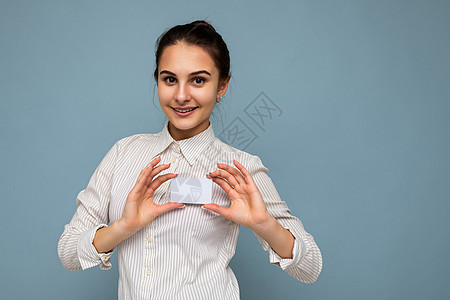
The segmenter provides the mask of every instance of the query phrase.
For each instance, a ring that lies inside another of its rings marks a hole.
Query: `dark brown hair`
[[[158,80],[158,71],[159,63],[162,53],[167,47],[181,43],[185,43],[189,45],[199,46],[209,53],[219,71],[219,80],[223,80],[227,79],[230,73],[230,61],[229,52],[226,44],[219,33],[218,34],[212,25],[205,21],[198,20],[188,24],[180,25],[173,27],[162,34],[158,39],[156,43],[156,50],[155,54],[156,58],[156,67],[154,73],[155,80]]]

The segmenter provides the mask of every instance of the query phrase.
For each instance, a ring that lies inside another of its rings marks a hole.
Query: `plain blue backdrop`
[[[1,197],[0,298],[5,299],[116,299],[118,271],[115,255],[111,271],[101,271],[98,267],[85,271],[70,272],[63,268],[57,256],[56,246],[64,225],[69,222],[76,209],[75,197],[85,186],[100,161],[116,140],[132,134],[159,132],[166,120],[159,107],[153,77],[155,40],[168,27],[198,19],[208,19],[228,43],[232,61],[232,78],[230,90],[215,110],[212,120],[217,135],[237,117],[250,128],[257,137],[245,150],[261,157],[282,198],[314,237],[323,254],[324,267],[318,281],[314,285],[301,284],[271,264],[252,233],[243,227],[232,267],[240,283],[242,299],[450,299],[450,83],[450,1],[164,1],[14,1],[0,0],[0,177]],[[283,111],[271,119],[261,129],[244,111],[262,91]]]

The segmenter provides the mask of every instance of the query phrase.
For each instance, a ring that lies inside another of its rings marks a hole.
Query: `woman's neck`
[[[168,130],[173,139],[177,141],[187,139],[192,137],[202,132],[208,128],[210,124],[209,120],[205,120],[205,121],[197,125],[196,127],[184,130],[176,128],[169,120],[168,129]]]

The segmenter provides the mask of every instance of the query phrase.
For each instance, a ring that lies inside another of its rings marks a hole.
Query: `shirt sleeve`
[[[290,211],[285,202],[281,200],[279,195],[272,181],[268,175],[268,170],[262,163],[259,157],[253,156],[247,168],[257,186],[269,212],[278,222],[278,223],[291,232],[295,239],[293,251],[291,259],[283,259],[272,249],[266,241],[259,236],[255,234],[263,249],[269,253],[269,259],[270,263],[278,266],[293,277],[305,283],[314,283],[317,279],[322,269],[322,256],[320,250],[316,244],[312,235],[306,232],[301,221],[296,217],[291,215]]]
[[[118,153],[118,146],[117,142],[109,151],[103,159],[93,174],[85,190],[81,191],[78,195],[76,201],[77,209],[70,223],[66,225],[58,243],[58,255],[64,267],[69,270],[87,269],[99,265],[101,269],[106,270],[111,268],[110,258],[113,252],[103,253],[98,253],[93,244],[94,237],[97,230],[106,226],[109,222],[109,217],[108,212],[112,181],[116,161]]]

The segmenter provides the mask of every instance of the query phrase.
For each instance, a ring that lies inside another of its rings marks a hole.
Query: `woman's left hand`
[[[237,169],[225,164],[219,163],[217,165],[219,169],[206,175],[221,187],[227,194],[231,201],[231,205],[228,209],[212,203],[203,205],[204,208],[211,210],[240,225],[248,227],[253,230],[257,230],[269,222],[272,218],[269,213],[259,191],[250,174],[238,161],[234,160],[233,162]]]

